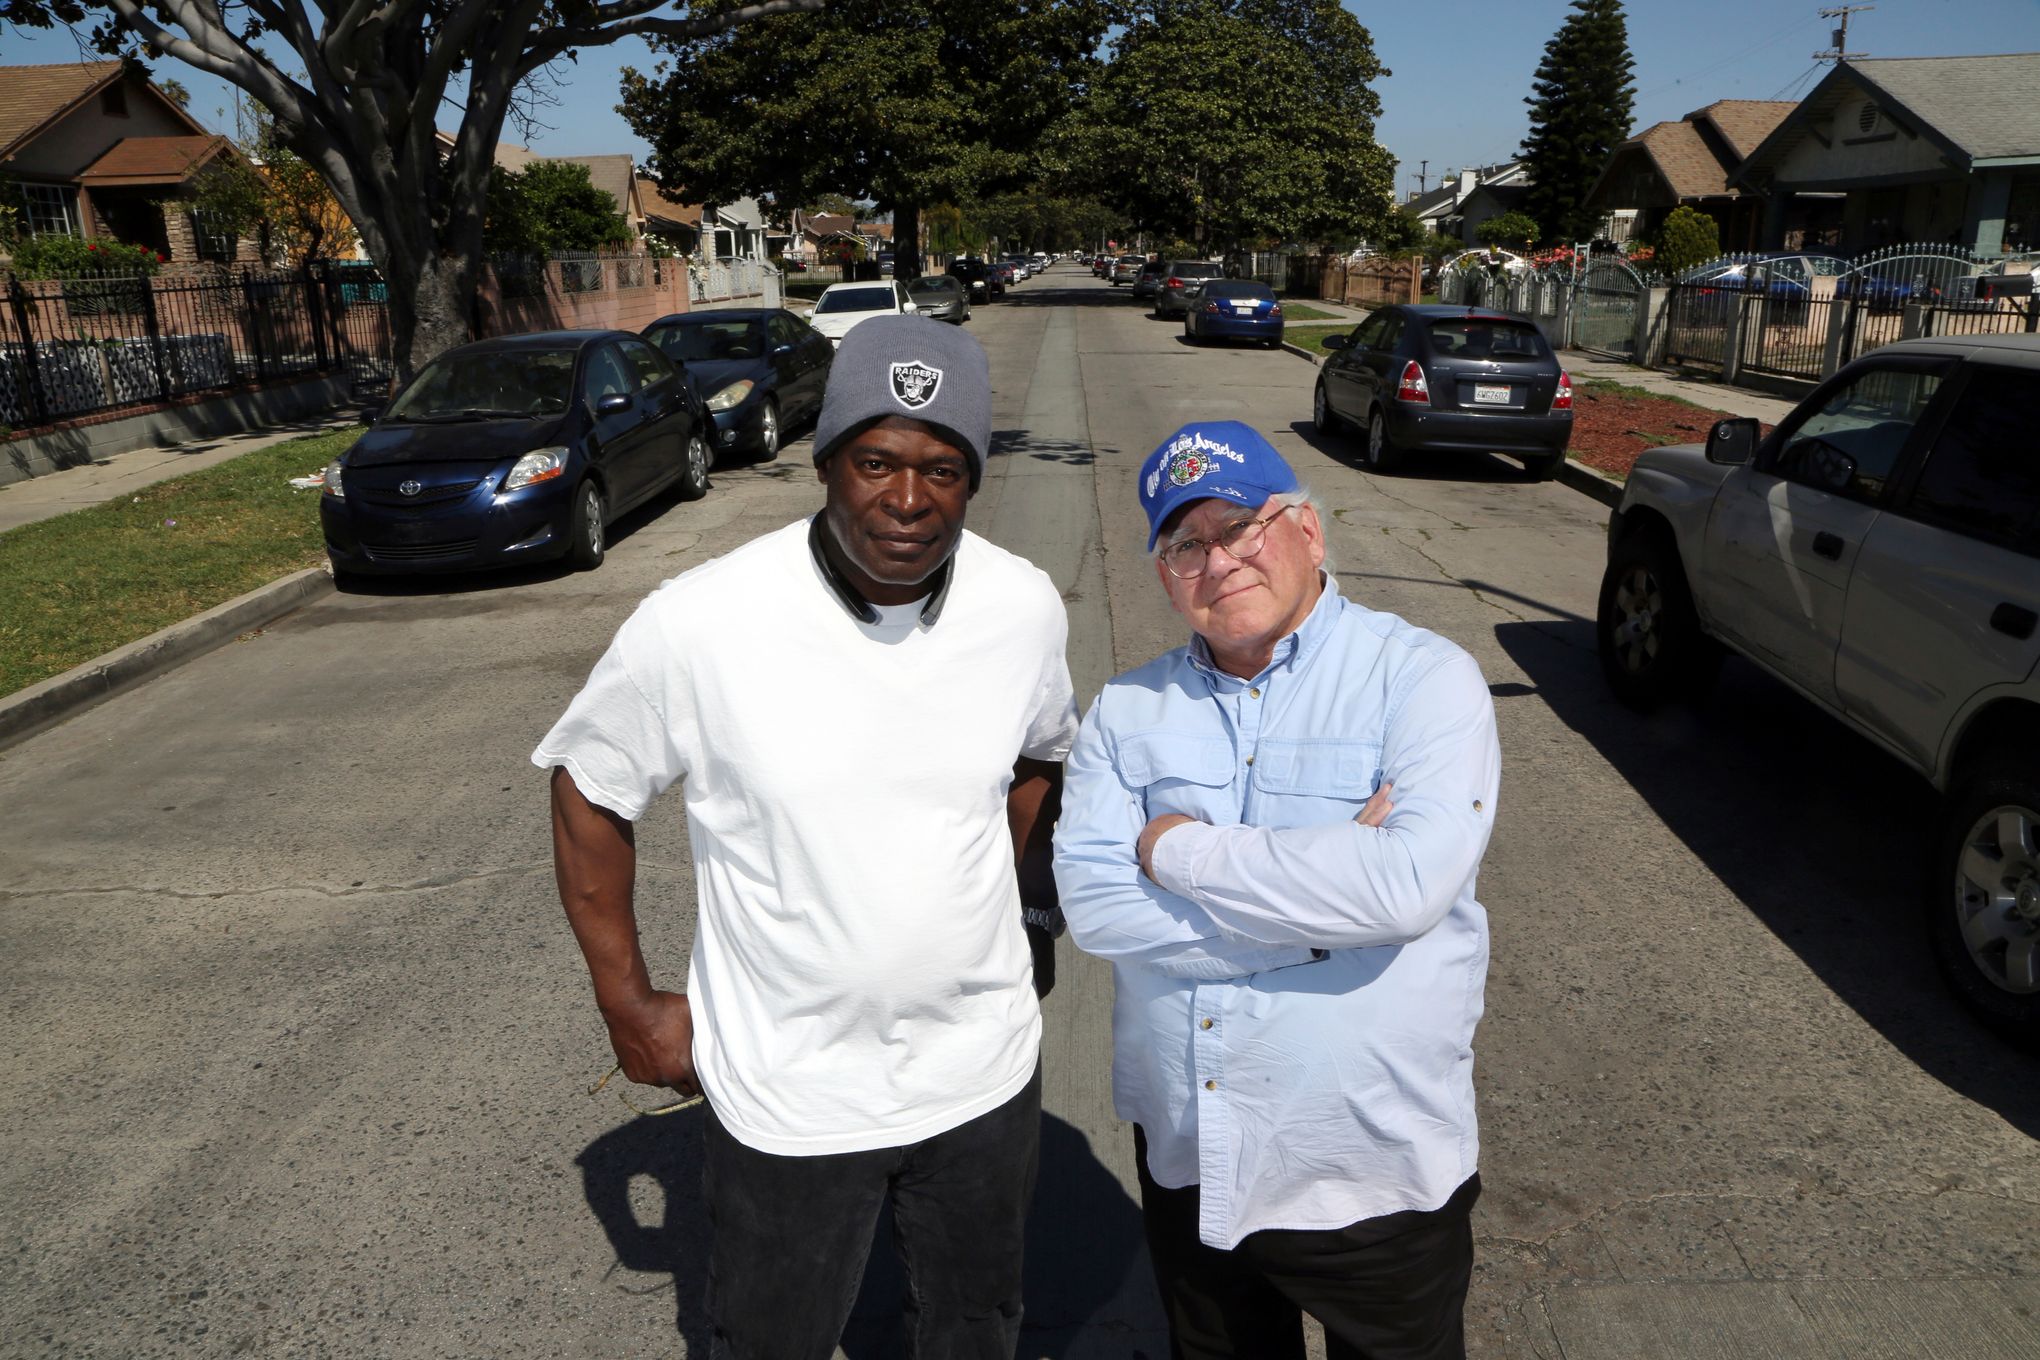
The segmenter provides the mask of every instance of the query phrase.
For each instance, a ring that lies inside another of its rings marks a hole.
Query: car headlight
[[[740,380],[721,389],[708,399],[706,406],[709,412],[721,412],[729,410],[741,403],[750,393],[755,385],[754,380]]]
[[[326,466],[323,475],[323,489],[325,494],[344,499],[345,495],[343,480],[343,466],[340,459],[336,458]]]
[[[501,490],[508,492],[563,476],[569,451],[564,445],[533,450],[521,456],[506,477]]]

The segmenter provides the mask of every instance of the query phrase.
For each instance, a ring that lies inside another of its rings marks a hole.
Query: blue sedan
[[[336,576],[473,570],[567,557],[578,568],[595,568],[605,557],[605,527],[619,515],[677,486],[680,499],[697,499],[709,489],[708,418],[685,378],[658,350],[626,331],[556,331],[485,341],[449,350],[424,367],[351,447],[326,468],[320,506],[325,545]]]
[[[777,308],[733,308],[667,315],[649,324],[642,336],[683,369],[713,420],[713,451],[718,455],[743,453],[760,462],[775,460],[786,433],[819,412],[835,350],[829,339],[793,313]]]
[[[1283,311],[1271,286],[1257,281],[1215,279],[1204,284],[1194,295],[1185,299],[1184,335],[1194,343],[1204,343],[1212,339],[1248,339],[1274,349],[1281,344],[1284,331]]]

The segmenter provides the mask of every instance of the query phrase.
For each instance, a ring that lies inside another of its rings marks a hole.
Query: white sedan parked
[[[874,316],[890,314],[917,314],[920,309],[911,299],[906,283],[890,281],[831,284],[819,297],[809,320],[813,328],[836,343],[857,324]]]

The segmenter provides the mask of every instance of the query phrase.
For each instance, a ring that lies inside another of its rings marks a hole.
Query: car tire
[[[1929,931],[1936,960],[1956,995],[1991,1026],[2025,1048],[2040,1048],[2040,774],[2040,743],[2028,739],[1960,777],[1946,801],[1942,837],[1934,862],[1934,879],[1928,899]]]
[[[689,435],[683,454],[683,470],[677,485],[677,498],[681,501],[694,501],[703,498],[709,489],[709,477],[712,455],[698,430]]]
[[[1612,546],[1599,595],[1596,618],[1597,648],[1604,676],[1619,702],[1638,711],[1648,711],[1673,698],[1699,696],[1711,683],[1720,663],[1721,650],[1702,630],[1679,559],[1660,532],[1640,531],[1627,534]]]
[[[1321,378],[1314,387],[1312,418],[1313,427],[1319,435],[1329,437],[1344,434],[1347,424],[1331,407],[1324,382]]]
[[[1398,446],[1388,428],[1385,413],[1377,406],[1370,413],[1366,437],[1365,460],[1370,471],[1379,474],[1392,472],[1403,464],[1405,451]]]
[[[776,461],[780,452],[782,433],[779,408],[775,399],[768,398],[762,407],[760,421],[760,436],[755,462],[768,463]]]
[[[576,493],[567,556],[573,567],[579,570],[593,570],[601,566],[606,556],[605,528],[604,524],[605,506],[600,488],[592,480],[584,481]]]
[[[1566,454],[1562,451],[1554,454],[1535,456],[1525,456],[1522,460],[1526,474],[1531,481],[1546,481],[1554,478],[1565,461]]]

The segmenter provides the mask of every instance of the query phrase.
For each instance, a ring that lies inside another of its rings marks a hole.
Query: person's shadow
[[[709,1331],[704,1305],[709,1234],[701,1187],[703,1113],[698,1108],[670,1116],[637,1118],[597,1138],[577,1157],[588,1205],[606,1232],[617,1259],[604,1283],[623,1294],[642,1295],[672,1289],[677,1327],[689,1356],[709,1355]],[[1054,1115],[1043,1114],[1039,1181],[1026,1239],[1024,1331],[1028,1356],[1064,1356],[1087,1324],[1119,1299],[1130,1269],[1146,1271],[1140,1210],[1110,1170],[1098,1161],[1081,1131]],[[850,1360],[873,1360],[905,1353],[901,1322],[904,1281],[893,1247],[890,1213],[881,1216],[859,1295],[841,1345]],[[663,1191],[663,1212],[656,1221],[642,1221],[631,1186],[642,1178]]]

